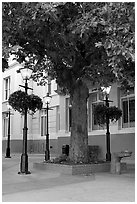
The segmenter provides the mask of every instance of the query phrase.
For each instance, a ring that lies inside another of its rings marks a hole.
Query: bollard
[[[119,152],[115,153],[112,153],[111,163],[111,167],[110,172],[113,174],[121,174],[121,159],[125,157],[130,157],[132,153],[131,151],[126,150],[124,151]]]
[[[120,165],[121,157],[118,157],[120,156],[116,153],[114,153],[112,154],[111,163],[111,173],[114,174],[121,174],[121,166]]]

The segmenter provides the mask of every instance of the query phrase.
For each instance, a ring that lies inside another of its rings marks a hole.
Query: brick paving
[[[10,155],[13,157],[10,159],[6,159],[3,155],[2,162],[2,166],[3,170],[2,175],[2,201],[5,202],[135,202],[135,175],[134,170],[118,175],[112,174],[108,172],[102,173],[96,173],[90,176],[79,176],[63,175],[57,172],[43,171],[38,170],[33,168],[33,162],[41,162],[45,159],[43,155],[29,155],[29,169],[32,173],[28,175],[18,175],[19,168],[20,162],[20,153],[15,155]]]

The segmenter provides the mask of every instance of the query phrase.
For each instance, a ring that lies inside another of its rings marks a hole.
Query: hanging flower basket
[[[28,95],[29,101],[30,101],[29,104],[29,108],[28,106],[29,110],[31,110],[34,114],[37,110],[41,110],[42,108],[43,103],[42,102],[41,98],[39,96],[32,94],[30,95]]]
[[[15,92],[11,94],[8,101],[10,105],[11,105],[14,110],[16,110],[21,113],[24,114],[26,108],[28,109],[28,113],[30,111],[32,111],[32,113],[34,113],[38,110],[42,109],[42,105],[43,105],[41,98],[38,96],[33,94],[29,95],[24,92],[20,90],[19,91],[15,91]]]
[[[122,110],[115,106],[108,107],[103,104],[100,104],[96,105],[94,109],[94,113],[95,119],[100,126],[102,124],[103,126],[106,122],[106,118],[108,118],[105,116],[108,116],[111,121],[112,122],[116,122],[122,115]]]

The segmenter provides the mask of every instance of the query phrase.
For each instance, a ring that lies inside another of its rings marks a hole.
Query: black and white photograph
[[[135,1],[69,1],[62,2],[36,1],[12,2],[2,1],[1,6],[2,21],[1,30],[2,34],[1,43],[2,52],[1,89],[2,113],[1,117],[2,155],[2,202],[127,202],[135,202]]]

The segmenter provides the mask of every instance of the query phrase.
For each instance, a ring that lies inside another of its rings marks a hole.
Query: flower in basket
[[[19,91],[15,91],[15,92],[11,94],[8,101],[10,105],[11,105],[14,110],[16,110],[21,113],[24,114],[26,108],[29,110],[27,111],[32,111],[34,113],[38,110],[42,109],[42,105],[43,105],[42,101],[40,97],[33,94],[29,95],[24,92],[20,90]]]
[[[115,106],[107,107],[107,106],[103,104],[99,104],[95,106],[94,111],[95,119],[99,125],[107,123],[106,122],[106,121],[107,115],[111,121],[112,123],[112,121],[116,122],[122,115],[122,110]]]

